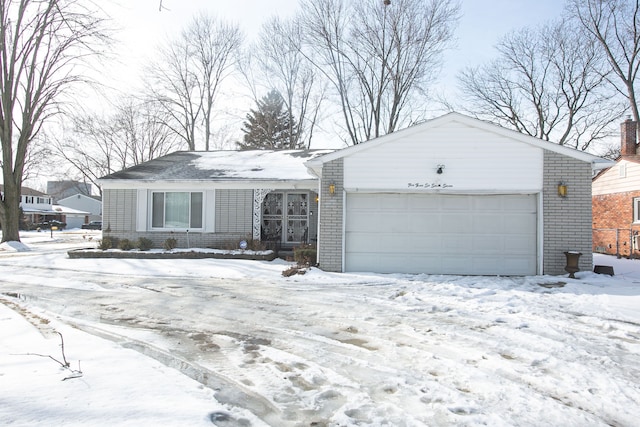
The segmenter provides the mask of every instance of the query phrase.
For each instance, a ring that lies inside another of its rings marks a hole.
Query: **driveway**
[[[215,390],[215,398],[230,407],[244,408],[272,426],[383,425],[554,425],[563,419],[563,425],[633,425],[640,417],[640,327],[636,319],[617,310],[627,301],[635,311],[640,287],[636,284],[608,282],[589,273],[583,281],[549,277],[523,277],[513,278],[411,275],[329,274],[315,269],[303,276],[284,278],[278,273],[287,266],[264,262],[209,260],[127,260],[68,260],[62,251],[0,257],[3,276],[0,292],[27,311],[41,311],[76,327],[141,352],[179,370]]]

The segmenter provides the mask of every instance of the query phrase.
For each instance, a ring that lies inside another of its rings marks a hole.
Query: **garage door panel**
[[[443,232],[458,232],[465,233],[471,232],[473,226],[470,221],[470,217],[468,213],[463,214],[457,213],[449,213],[445,215],[441,212],[440,214],[441,218],[441,228]]]
[[[419,233],[432,232],[437,232],[441,230],[443,226],[442,227],[441,219],[440,215],[431,213],[421,214],[411,213],[409,217],[408,226],[410,230],[415,230]]]
[[[469,212],[472,208],[472,200],[471,196],[441,196],[433,195],[440,199],[439,203],[441,210],[452,211],[462,211]]]
[[[535,250],[537,246],[537,242],[535,238],[528,236],[521,235],[519,236],[505,236],[505,250],[509,253],[528,254]]]
[[[531,213],[527,214],[519,214],[503,215],[504,227],[511,230],[517,230],[521,229],[524,232],[529,229],[532,223],[535,223],[536,219],[535,213]]]
[[[496,220],[496,213],[492,214],[473,214],[471,221],[472,222],[471,229],[474,234],[501,234],[504,229],[504,225],[500,222]]]
[[[491,196],[469,195],[375,194],[347,194],[347,212],[345,244],[345,271],[397,272],[443,274],[461,274],[512,275],[535,274],[537,265],[537,200],[535,195],[505,195]],[[363,205],[371,208],[361,209]]]

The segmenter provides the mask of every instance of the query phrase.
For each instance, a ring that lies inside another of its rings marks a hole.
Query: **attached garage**
[[[581,251],[580,270],[591,270],[591,178],[593,171],[608,166],[608,162],[596,156],[526,135],[456,113],[451,113],[409,128],[318,157],[305,164],[319,180],[318,262],[320,267],[326,271],[482,275],[514,275],[565,274],[565,251]],[[563,195],[558,192],[559,185],[568,190]]]
[[[481,274],[517,275],[536,275],[537,245],[537,195],[454,195],[395,193],[346,193],[345,249],[345,271],[369,271],[381,273]]]

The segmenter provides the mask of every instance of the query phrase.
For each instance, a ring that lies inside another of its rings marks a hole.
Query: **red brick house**
[[[615,165],[600,172],[592,181],[593,237],[593,248],[594,252],[625,256],[640,256],[640,154],[637,141],[638,123],[629,119],[621,124],[621,154]]]

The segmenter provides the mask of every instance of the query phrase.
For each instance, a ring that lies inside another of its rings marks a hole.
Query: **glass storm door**
[[[306,242],[307,238],[308,216],[308,194],[304,193],[288,193],[287,195],[286,242],[289,243],[297,243]]]

